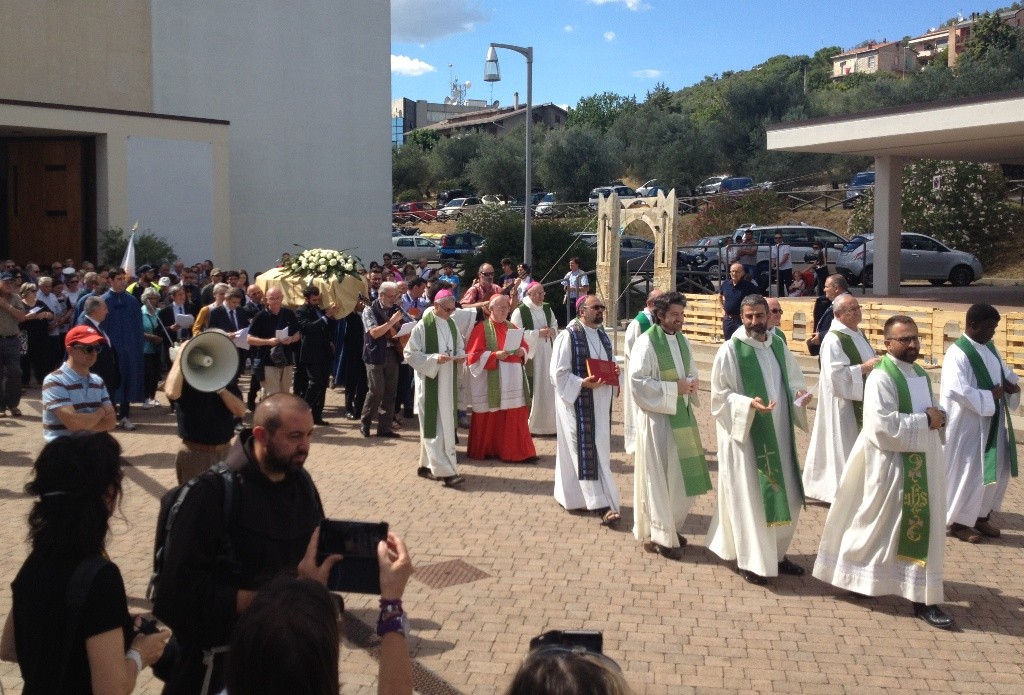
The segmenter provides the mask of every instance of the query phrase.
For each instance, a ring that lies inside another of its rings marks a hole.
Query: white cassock
[[[696,497],[687,496],[676,444],[668,417],[677,413],[678,385],[671,381],[662,381],[657,354],[648,335],[639,335],[632,347],[628,364],[628,390],[632,390],[635,412],[636,435],[634,467],[634,536],[641,541],[650,540],[665,547],[679,547],[678,534],[682,533],[685,520]],[[671,335],[667,341],[677,374],[697,378],[697,372],[691,348],[689,364],[684,364],[675,337]],[[696,393],[682,396],[693,406],[697,405]]]
[[[549,375],[553,348],[553,338],[541,339],[538,330],[527,330],[527,339],[533,346],[532,358],[528,361],[533,363],[534,374],[532,386],[532,397],[529,421],[530,432],[535,435],[550,435],[556,433],[555,391]],[[533,320],[532,326],[554,328],[557,332],[557,322],[553,309],[550,324],[542,306],[537,306],[527,295],[513,313],[510,319],[516,326],[523,326],[522,311],[529,311]]]
[[[610,468],[610,444],[611,436],[610,411],[616,388],[606,385],[593,389],[595,446],[599,468],[597,480],[581,480],[579,476],[579,457],[575,403],[582,389],[583,377],[576,375],[572,367],[572,337],[568,331],[562,331],[555,339],[549,374],[557,398],[555,408],[558,429],[554,491],[555,500],[567,510],[582,509],[593,510],[607,508],[620,512],[620,496]],[[614,355],[605,354],[597,329],[585,328],[589,355],[594,359],[614,360]],[[537,372],[537,380],[542,376]]]
[[[1001,412],[997,436],[996,483],[984,485],[984,453],[995,405],[991,391],[979,389],[973,369],[965,353],[955,343],[947,350],[943,364],[940,388],[940,402],[948,417],[946,432],[947,488],[947,505],[946,524],[959,523],[972,528],[979,518],[987,517],[992,510],[998,511],[1004,498],[1010,476],[1009,443],[1004,416]],[[986,367],[994,385],[1002,383],[1004,371],[1008,382],[1018,383],[1018,376],[984,345],[971,341]],[[1012,412],[1019,407],[1021,398],[1019,393],[1005,396]]]
[[[623,425],[623,439],[624,449],[627,454],[634,455],[636,448],[636,441],[637,427],[635,423],[636,416],[631,389],[628,386],[622,389]],[[628,324],[625,334],[624,343],[624,364],[628,366],[635,343],[642,333],[642,325],[635,319]],[[649,309],[645,308],[644,311],[653,326],[654,321]]]
[[[942,564],[945,539],[945,461],[939,430],[930,430],[924,408],[931,403],[915,403],[914,413],[899,413],[896,385],[881,369],[873,369],[865,386],[863,431],[857,439],[846,465],[836,498],[827,516],[813,573],[816,578],[841,588],[865,595],[900,595],[912,601],[932,605],[943,602]],[[924,452],[926,456],[927,480],[930,511],[928,557],[925,567],[897,557],[903,507],[904,471],[902,452]],[[911,365],[895,360],[896,364],[909,380],[917,378]]]
[[[419,467],[428,467],[432,474],[439,478],[457,475],[456,458],[456,421],[454,413],[455,405],[453,398],[453,377],[463,362],[450,361],[440,365],[438,358],[440,353],[456,356],[465,355],[463,338],[457,331],[452,335],[447,321],[436,319],[439,353],[426,353],[426,326],[423,320],[418,321],[404,350],[405,360],[414,371],[415,381],[414,411],[419,417],[421,439]],[[436,436],[428,438],[424,435],[425,413],[427,409],[425,382],[429,378],[437,378],[437,403]],[[433,309],[429,307],[424,314],[433,313]]]
[[[854,411],[854,401],[862,402],[864,381],[860,365],[851,365],[851,361],[844,351],[839,339],[831,331],[841,331],[850,336],[857,348],[863,362],[875,358],[875,352],[861,332],[847,327],[837,320],[821,342],[818,402],[802,477],[805,496],[830,503],[834,501],[845,462],[859,433]]]
[[[783,384],[780,367],[767,341],[762,343],[749,337],[742,325],[733,336],[753,347],[764,378],[768,398],[777,404],[772,414],[788,499],[791,523],[768,527],[762,496],[753,441],[750,434],[755,412],[751,406],[752,399],[744,394],[739,365],[732,340],[726,341],[716,355],[712,369],[712,413],[716,421],[719,465],[718,502],[711,521],[707,537],[707,547],[725,560],[736,559],[738,567],[766,577],[777,576],[779,563],[783,558],[791,542],[802,504],[798,473],[791,453],[793,444],[788,403],[792,402],[795,392],[805,388],[801,370],[787,347],[783,346],[789,384]],[[794,425],[806,430],[806,409],[793,405]]]

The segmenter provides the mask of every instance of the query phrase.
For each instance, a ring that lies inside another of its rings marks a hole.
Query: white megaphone
[[[213,392],[222,389],[235,378],[239,364],[239,357],[233,341],[226,332],[215,329],[209,329],[188,341],[181,349],[181,368],[184,379],[196,390],[204,392]]]

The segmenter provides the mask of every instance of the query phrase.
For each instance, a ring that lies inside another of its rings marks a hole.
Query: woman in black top
[[[32,283],[23,283],[20,289],[21,299],[29,315],[19,324],[19,328],[27,334],[27,353],[21,358],[22,385],[27,387],[33,372],[38,385],[41,386],[50,365],[49,347],[47,341],[49,322],[54,318],[47,305],[37,298],[37,286]]]
[[[134,689],[139,670],[158,661],[169,635],[165,630],[149,635],[137,635],[128,611],[124,582],[116,565],[106,559],[105,544],[110,519],[121,498],[122,461],[120,444],[106,432],[81,436],[62,437],[46,445],[34,465],[33,478],[26,486],[26,492],[37,497],[29,516],[29,538],[33,547],[13,583],[13,607],[4,626],[0,654],[5,660],[17,660],[24,680],[24,694],[130,693]],[[79,609],[69,607],[69,585],[79,566],[79,580],[74,583],[86,596]]]

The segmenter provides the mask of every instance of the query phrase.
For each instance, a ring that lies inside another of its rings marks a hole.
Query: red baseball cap
[[[107,345],[108,343],[102,333],[90,326],[81,325],[73,328],[67,333],[64,343],[67,349],[76,344],[85,345]]]

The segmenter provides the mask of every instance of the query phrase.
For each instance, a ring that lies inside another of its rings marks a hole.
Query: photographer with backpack
[[[153,589],[154,614],[172,628],[181,647],[181,660],[166,682],[165,695],[221,692],[224,656],[236,618],[248,608],[258,590],[279,574],[290,573],[325,585],[331,568],[341,557],[333,554],[317,566],[318,525],[325,515],[315,485],[304,467],[314,426],[310,408],[301,398],[279,392],[263,400],[255,410],[252,430],[244,430],[221,463],[167,494],[161,504]]]
[[[37,498],[28,517],[32,549],[13,582],[13,607],[4,626],[0,655],[6,661],[18,660],[26,694],[132,693],[141,670],[159,661],[170,634],[165,630],[140,635],[128,611],[127,598],[119,568],[106,557],[105,544],[110,518],[120,503],[122,472],[121,445],[106,432],[60,437],[46,445],[33,466],[33,477],[24,490]]]

